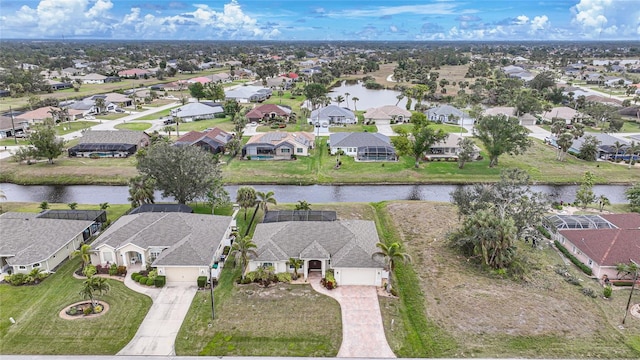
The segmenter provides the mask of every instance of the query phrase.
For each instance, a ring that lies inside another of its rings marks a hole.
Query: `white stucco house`
[[[165,275],[167,283],[191,283],[195,286],[199,276],[209,276],[213,267],[212,276],[216,277],[221,267],[214,266],[221,258],[224,247],[232,245],[230,235],[236,221],[232,217],[175,212],[164,213],[146,212],[121,217],[96,239],[93,245],[95,252],[90,259],[93,265],[117,264],[135,268],[139,266],[144,269],[148,264],[157,269],[158,275]]]
[[[288,263],[289,258],[303,259],[303,267],[297,271],[306,279],[310,272],[320,272],[324,278],[327,270],[333,269],[335,278],[338,285],[361,285],[382,286],[388,278],[388,273],[384,269],[383,260],[372,256],[379,250],[376,246],[379,240],[374,221],[364,220],[339,220],[335,221],[289,221],[257,224],[253,239],[257,247],[258,256],[249,261],[248,271],[254,271],[262,266],[273,266],[276,273],[294,271]]]

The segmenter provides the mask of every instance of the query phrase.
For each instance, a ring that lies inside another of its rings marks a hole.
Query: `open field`
[[[417,285],[421,288],[427,318],[442,332],[444,341],[449,347],[443,349],[439,356],[466,357],[637,358],[640,354],[640,319],[628,319],[624,330],[617,329],[629,294],[628,289],[616,290],[611,301],[584,296],[578,287],[569,284],[553,271],[553,267],[564,262],[557,252],[546,244],[538,251],[526,246],[519,247],[533,263],[532,270],[525,282],[520,283],[490,275],[477,268],[448,247],[445,240],[446,233],[456,227],[458,222],[455,208],[447,203],[411,202],[392,202],[387,204],[386,211],[391,218],[400,239],[414,259],[412,269],[416,274]],[[402,301],[386,299],[381,302],[386,323],[390,324],[392,316],[397,327],[393,332],[387,326],[387,334],[394,350],[406,342],[402,329],[406,321],[401,317]],[[571,272],[583,280],[583,285],[600,292],[602,288],[594,281],[581,274],[576,268],[570,268]],[[640,293],[634,295],[635,303],[640,302]]]
[[[83,281],[73,278],[72,274],[81,263],[80,257],[62,264],[58,271],[39,285],[15,287],[7,284],[0,284],[0,354],[37,354],[41,355],[80,354],[114,354],[127,344],[134,335],[151,305],[151,298],[128,289],[121,282],[116,280],[108,280],[111,287],[110,293],[97,297],[107,302],[111,308],[104,315],[91,319],[65,320],[59,317],[58,313],[68,305],[83,300],[79,293]],[[17,322],[13,326],[9,321],[9,317],[13,317]]]

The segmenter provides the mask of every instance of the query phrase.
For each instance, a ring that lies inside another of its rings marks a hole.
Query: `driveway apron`
[[[342,358],[396,358],[389,345],[385,336],[376,287],[372,286],[342,286],[330,291],[320,285],[320,277],[314,274],[308,279],[314,290],[337,300],[341,307],[342,321],[342,342],[337,357]]]
[[[192,301],[198,289],[191,284],[168,284],[157,293],[147,294],[153,298],[153,303],[148,313],[141,324],[137,332],[133,338],[117,355],[158,355],[171,356],[175,355],[175,339],[183,321],[190,307]],[[133,290],[139,290],[134,287]]]

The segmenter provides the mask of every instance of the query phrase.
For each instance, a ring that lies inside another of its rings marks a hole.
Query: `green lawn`
[[[30,145],[30,143],[27,139],[18,138],[17,145],[14,138],[2,138],[4,139],[0,139],[0,146],[21,146]]]
[[[217,127],[223,130],[228,132],[233,131],[235,125],[231,122],[229,117],[225,117],[223,118],[219,118],[180,123],[179,128],[180,133],[183,134],[189,131],[202,131],[208,128]],[[171,126],[175,128],[175,124],[171,124]]]
[[[165,116],[169,116],[171,114],[171,110],[181,106],[182,105],[177,105],[177,106],[150,114],[139,118],[136,120],[156,120],[160,118]]]
[[[117,280],[108,280],[112,291],[98,298],[109,303],[110,309],[105,315],[92,319],[63,320],[58,314],[68,305],[83,299],[79,296],[82,280],[73,278],[72,273],[79,265],[81,260],[77,258],[65,263],[49,278],[39,285],[15,287],[7,284],[0,284],[0,354],[13,354],[54,355],[97,354],[114,355],[131,340],[150,307],[152,300],[148,297],[130,290]],[[12,326],[8,317],[12,317],[17,321]]]
[[[640,123],[633,121],[624,121],[623,126],[619,132],[620,133],[635,133],[640,132]],[[585,132],[589,132],[596,133],[602,132],[602,129],[588,126],[585,128]],[[548,124],[543,124],[539,126],[547,131],[551,131],[551,126]]]
[[[430,127],[434,128],[436,130],[442,130],[447,133],[467,133],[466,129],[456,125],[444,124],[430,123]],[[393,129],[404,128],[407,132],[411,132],[413,129],[413,124],[398,124],[396,125],[392,125]]]
[[[114,112],[116,113],[109,113],[102,115],[96,116],[97,119],[106,120],[115,120],[130,115],[127,113],[120,113]]]
[[[98,122],[90,121],[83,121],[79,121],[63,122],[55,126],[57,135],[63,135],[80,130],[82,130],[93,126],[98,125]]]
[[[215,311],[216,317],[211,328],[211,309],[210,294],[207,290],[198,292],[176,338],[176,353],[180,356],[204,355],[209,356],[282,356],[305,357],[333,357],[337,354],[341,341],[341,318],[339,304],[333,299],[323,295],[316,294],[309,285],[278,284],[267,289],[261,288],[256,285],[236,285],[234,279],[240,276],[239,268],[234,269],[231,265],[231,261],[227,261],[218,286],[215,289]]]
[[[145,130],[149,129],[152,125],[150,123],[144,122],[129,122],[127,123],[123,123],[115,126],[116,129],[125,130],[145,131]]]

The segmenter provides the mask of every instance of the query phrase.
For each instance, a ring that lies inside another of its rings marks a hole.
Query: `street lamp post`
[[[214,301],[214,290],[213,292],[214,284],[212,272],[213,272],[213,268],[211,265],[210,270],[210,290],[211,300],[211,304],[212,322],[215,318]]]
[[[625,314],[622,321],[622,324],[625,324],[626,319],[629,312],[629,309],[632,297],[635,287],[636,282],[638,281],[638,270],[637,267],[634,276],[634,278],[631,289],[630,293],[626,307]],[[638,267],[637,263],[630,259],[630,262],[634,264]]]

